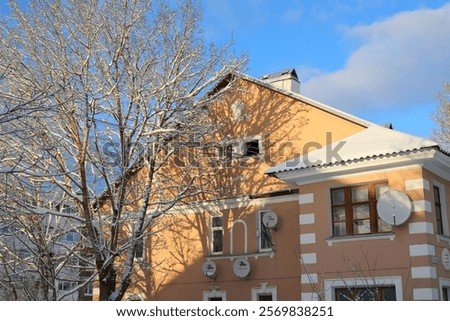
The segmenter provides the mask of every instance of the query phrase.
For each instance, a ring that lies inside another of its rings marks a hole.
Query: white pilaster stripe
[[[420,256],[434,256],[435,254],[435,248],[433,245],[427,244],[414,244],[409,246],[409,250],[410,254],[411,257]]]
[[[416,300],[438,300],[439,298],[438,289],[434,288],[415,288],[417,289],[413,289],[413,299]]]
[[[313,292],[302,292],[301,295],[301,300],[304,301],[318,301],[319,299],[319,297],[317,293]]]
[[[307,274],[302,274],[301,277],[301,284],[314,284],[318,283],[318,275],[315,273],[311,273]]]
[[[431,213],[432,211],[431,204],[429,201],[423,200],[412,201],[412,211],[415,212],[427,212]]]
[[[436,279],[437,275],[436,268],[431,266],[422,266],[420,267],[412,267],[411,270],[411,277],[414,279],[431,279],[429,278]]]
[[[315,222],[315,214],[313,213],[310,213],[306,214],[300,214],[299,217],[299,221],[300,225],[305,225],[314,224]]]
[[[314,194],[312,193],[309,193],[305,194],[299,194],[299,203],[300,205],[309,204],[314,202]]]
[[[315,233],[306,233],[304,234],[300,234],[300,244],[315,244],[316,242],[316,238]]]
[[[301,254],[301,259],[304,265],[305,264],[313,264],[317,263],[317,257],[316,253],[303,253],[305,254]]]
[[[405,190],[409,191],[411,190],[424,189],[428,191],[430,190],[430,185],[428,180],[421,178],[417,178],[419,179],[415,179],[405,180]]]
[[[413,222],[408,224],[409,232],[409,234],[420,234],[424,233],[429,234],[434,234],[434,228],[432,223],[430,222]]]

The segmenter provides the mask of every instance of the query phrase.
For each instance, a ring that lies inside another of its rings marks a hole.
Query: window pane
[[[223,237],[222,230],[214,230],[213,233],[213,252],[222,252],[223,250]]]
[[[384,222],[383,220],[379,219],[378,220],[378,232],[388,232],[392,231],[392,226],[389,225]]]
[[[371,232],[370,225],[370,220],[368,219],[366,220],[358,220],[353,222],[353,234],[366,234]]]
[[[359,205],[354,205],[353,208],[353,219],[365,219],[370,217],[370,215],[369,204],[363,204]]]
[[[244,155],[247,156],[255,156],[259,155],[259,141],[257,140],[253,140],[255,141],[250,141],[245,143],[244,148]]]
[[[334,236],[343,236],[347,235],[346,230],[346,223],[344,222],[342,223],[335,223],[334,226]]]
[[[355,202],[363,202],[368,201],[368,188],[366,187],[356,187],[352,188],[352,201]]]
[[[144,256],[144,244],[143,239],[138,239],[137,242],[135,250],[135,257],[138,259],[142,259]]]
[[[333,210],[333,221],[336,222],[343,222],[346,220],[345,213],[345,207],[341,206],[337,207],[334,207]]]
[[[389,190],[389,189],[388,185],[384,184],[385,185],[377,185],[376,188],[376,197],[377,199],[383,194]]]
[[[378,287],[363,287],[359,288],[357,287],[339,288],[335,289],[335,296],[337,301],[395,301],[396,297],[395,286],[380,286]]]
[[[344,189],[336,189],[332,190],[332,204],[335,205],[341,205],[345,204],[345,194]]]
[[[273,299],[272,294],[259,294],[258,297],[258,301],[273,301]]]
[[[434,194],[435,203],[438,204],[440,204],[440,192],[438,187],[437,186],[433,186]]]
[[[212,220],[212,227],[222,227],[222,217],[213,217]]]
[[[271,233],[270,229],[261,224],[261,245],[261,249],[268,249],[272,248]]]

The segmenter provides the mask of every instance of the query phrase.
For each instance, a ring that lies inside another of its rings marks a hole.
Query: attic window
[[[255,157],[260,155],[259,140],[251,140],[244,143],[243,155],[249,157]]]

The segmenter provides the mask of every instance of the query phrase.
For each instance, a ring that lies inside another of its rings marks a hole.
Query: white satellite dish
[[[271,211],[267,211],[262,214],[262,222],[264,226],[268,228],[273,229],[277,227],[278,219],[278,218],[277,214]]]
[[[203,264],[202,269],[203,272],[207,277],[211,278],[215,278],[216,276],[216,272],[217,270],[215,262],[211,261],[207,261]]]
[[[411,202],[408,196],[404,192],[396,190],[392,190],[384,193],[380,196],[377,202],[377,208],[378,216],[386,223],[393,226],[398,226],[402,224],[407,221],[411,214]]]
[[[247,259],[243,258],[239,258],[235,260],[233,264],[233,271],[236,276],[240,278],[244,278],[248,276],[250,272],[250,264]]]

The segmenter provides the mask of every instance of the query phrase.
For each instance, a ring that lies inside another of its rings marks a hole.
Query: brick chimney
[[[275,86],[285,90],[300,94],[300,82],[296,73],[295,69],[287,69],[280,72],[272,74],[264,75],[261,79]]]

